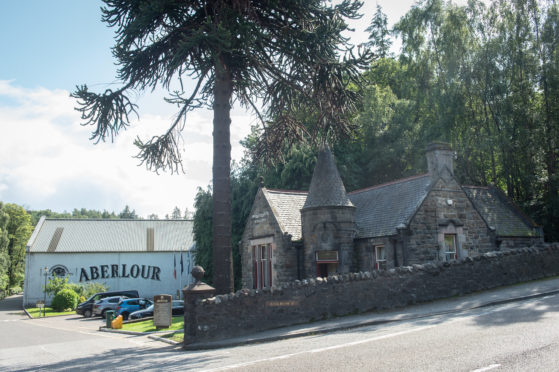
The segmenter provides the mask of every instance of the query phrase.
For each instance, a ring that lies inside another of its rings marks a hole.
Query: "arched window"
[[[65,277],[69,272],[67,268],[65,266],[61,265],[56,265],[51,268],[50,273],[52,275],[54,275],[58,277]]]

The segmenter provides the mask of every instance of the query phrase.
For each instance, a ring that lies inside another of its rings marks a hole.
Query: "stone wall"
[[[487,253],[474,257],[467,257],[454,262],[442,262],[400,267],[383,272],[366,272],[346,274],[331,277],[289,282],[277,287],[261,291],[244,289],[227,295],[221,295],[197,302],[195,309],[198,326],[195,342],[238,336],[264,330],[350,314],[401,307],[416,303],[434,300],[551,276],[559,275],[559,242],[535,247]]]
[[[385,247],[386,263],[387,270],[398,266],[395,259],[394,244],[395,237],[380,237],[378,238],[360,239],[355,241],[355,252],[356,258],[355,267],[356,271],[371,271],[375,270],[374,264],[375,260],[375,255],[374,246],[382,245]],[[401,266],[402,263],[401,258],[398,262]]]
[[[250,215],[247,221],[241,242],[240,248],[242,267],[242,284],[244,288],[253,288],[253,270],[251,242],[254,243],[260,240],[265,241],[272,240],[273,283],[287,281],[297,277],[297,254],[296,249],[291,243],[290,237],[283,234],[272,211],[263,194],[260,190],[257,195]]]
[[[337,251],[339,260],[338,267],[338,271],[342,273],[350,273],[353,266],[354,254],[353,256],[354,246],[353,241],[355,233],[354,213],[355,207],[336,206],[338,207],[320,207],[306,208],[301,211],[302,231],[304,247],[304,277],[312,277],[316,276],[316,262],[315,253],[318,251]]]
[[[409,230],[412,234],[408,236],[408,264],[415,264],[425,262],[442,260],[440,252],[445,229],[457,235],[459,250],[458,257],[461,258],[476,255],[494,250],[491,234],[486,224],[463,191],[453,178],[448,178],[446,182],[442,177],[432,189],[410,223]]]

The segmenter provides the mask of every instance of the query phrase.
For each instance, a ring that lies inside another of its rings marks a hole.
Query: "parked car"
[[[85,317],[91,317],[93,314],[93,304],[97,301],[103,298],[115,296],[125,296],[131,298],[139,298],[138,290],[125,290],[123,291],[119,291],[103,292],[97,293],[93,295],[84,302],[79,304],[76,309],[76,313]]]
[[[106,319],[106,311],[111,310],[116,310],[116,308],[121,301],[129,297],[123,296],[114,296],[112,297],[107,297],[99,300],[94,303],[93,308],[93,315],[100,316]]]
[[[154,314],[154,306],[153,304],[144,310],[136,311],[130,314],[129,319],[138,319],[148,317],[152,317]],[[172,315],[184,315],[184,301],[180,300],[172,300]]]
[[[116,311],[115,316],[122,315],[123,320],[127,320],[130,314],[136,311],[145,309],[151,305],[152,305],[152,301],[144,298],[133,298],[131,299],[125,299],[118,303],[118,305],[115,310]]]

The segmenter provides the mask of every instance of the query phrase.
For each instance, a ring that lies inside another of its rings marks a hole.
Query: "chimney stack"
[[[451,176],[454,176],[454,153],[451,148],[450,144],[442,142],[432,142],[427,146],[426,151],[426,155],[428,167],[428,172],[432,179],[442,176],[444,174],[445,168]]]

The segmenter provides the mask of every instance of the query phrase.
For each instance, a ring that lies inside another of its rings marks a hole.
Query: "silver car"
[[[93,316],[102,316],[104,319],[106,316],[106,310],[115,310],[121,300],[129,298],[125,296],[114,296],[112,297],[107,297],[99,300],[94,303],[93,308]]]

